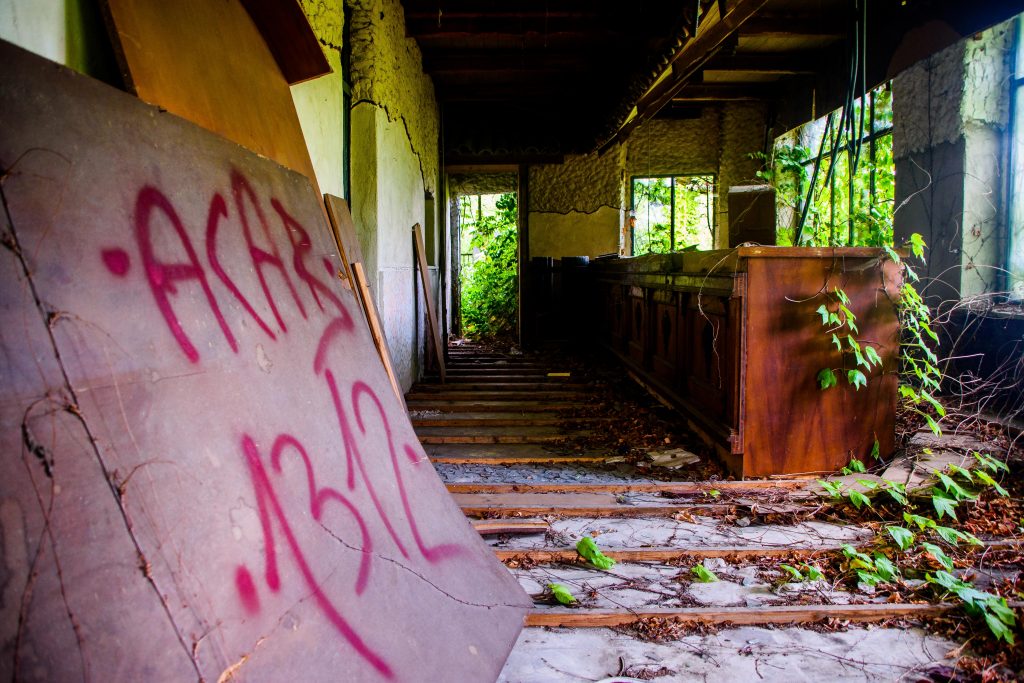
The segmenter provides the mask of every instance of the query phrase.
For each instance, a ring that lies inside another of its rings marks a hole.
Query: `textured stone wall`
[[[937,278],[927,291],[938,299],[967,297],[999,290],[1008,230],[1004,220],[1004,167],[1009,115],[1009,79],[1013,47],[1011,22],[1006,22],[966,39],[912,66],[893,80],[894,148],[897,186],[895,223],[897,242],[918,231],[930,245],[930,257],[925,274]]]
[[[724,107],[722,111],[720,146],[721,153],[718,182],[718,223],[716,231],[716,248],[726,248],[729,242],[728,235],[729,223],[727,193],[729,187],[761,183],[755,175],[761,163],[751,158],[751,152],[763,151],[765,139],[765,128],[766,110],[762,104],[732,104]]]
[[[341,60],[344,20],[342,0],[302,0],[301,5],[332,69],[330,74],[292,86],[291,93],[316,176],[317,183],[321,192],[344,197],[344,162],[346,151],[344,147],[344,129],[347,113],[344,109],[344,77]]]
[[[630,200],[630,179],[635,176],[715,174],[719,188],[750,183],[759,165],[748,156],[763,147],[765,110],[759,105],[730,105],[722,108],[706,107],[700,118],[688,120],[651,120],[638,127],[624,143],[602,155],[592,154],[568,158],[564,164],[530,167],[530,256],[598,255],[628,248],[629,236],[624,224]],[[728,216],[724,190],[716,198],[717,246],[727,245]]]
[[[518,188],[518,174],[514,172],[500,173],[482,173],[466,173],[452,174],[448,176],[448,192],[452,196],[487,194],[500,194],[512,192],[516,192]]]
[[[351,10],[351,80],[353,91],[353,103],[368,102],[383,109],[389,121],[399,123],[404,127],[409,143],[419,162],[426,189],[435,195],[437,190],[438,162],[439,117],[432,82],[422,71],[422,57],[414,39],[406,37],[403,8],[397,0],[347,0]]]

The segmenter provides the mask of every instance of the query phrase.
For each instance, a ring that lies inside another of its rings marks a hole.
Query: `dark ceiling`
[[[851,58],[857,53],[859,66],[858,87],[870,87],[888,78],[893,59],[906,52],[927,54],[1020,11],[1021,2],[963,2],[959,0],[873,0],[840,0],[685,0],[681,2],[639,0],[404,0],[407,32],[420,46],[425,71],[432,77],[441,109],[444,156],[447,165],[528,163],[560,160],[564,154],[590,152],[625,138],[636,124],[653,117],[699,117],[702,108],[740,101],[763,101],[782,130],[842,104],[851,79]],[[908,34],[921,45],[905,45]]]

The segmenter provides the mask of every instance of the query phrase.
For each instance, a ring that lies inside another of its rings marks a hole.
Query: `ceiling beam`
[[[546,50],[527,50],[449,49],[433,49],[423,51],[423,67],[425,72],[486,71],[494,71],[510,69],[548,71],[558,69],[583,70],[593,68],[593,61],[587,53],[578,51],[557,52]]]
[[[465,34],[479,35],[488,34],[522,35],[526,33],[548,34],[553,33],[588,34],[596,32],[602,32],[614,35],[619,31],[618,27],[606,17],[592,15],[551,17],[543,16],[526,16],[514,18],[495,17],[490,15],[462,18],[451,18],[444,16],[427,19],[406,19],[406,35],[418,38],[429,36],[445,36]]]
[[[818,16],[796,16],[760,15],[747,20],[739,32],[743,37],[791,37],[796,36],[841,39],[846,33],[839,27],[837,19]]]
[[[769,74],[786,75],[812,75],[820,67],[823,55],[819,52],[807,51],[803,52],[772,53],[774,52],[759,53],[751,52],[747,53],[725,54],[720,53],[710,59],[703,67],[705,71],[738,71]]]
[[[636,102],[637,116],[621,125],[614,135],[600,147],[603,152],[616,142],[625,138],[636,126],[652,117],[672,99],[738,29],[766,4],[768,0],[735,0],[728,3],[728,12],[717,20],[713,25],[700,27],[697,36],[686,41],[670,61],[671,76],[654,86]]]
[[[734,102],[747,101],[760,101],[772,99],[777,89],[773,87],[767,87],[763,84],[697,84],[685,86],[671,98],[671,105],[686,105],[696,103]]]

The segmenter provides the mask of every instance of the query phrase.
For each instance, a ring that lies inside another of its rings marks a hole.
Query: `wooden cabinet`
[[[851,457],[867,459],[877,438],[882,454],[893,451],[897,383],[898,325],[895,305],[899,284],[898,268],[877,248],[835,248],[742,247],[733,250],[664,255],[597,261],[591,264],[595,337],[651,388],[682,411],[697,432],[715,446],[734,474],[747,477],[832,471],[847,464]],[[845,371],[852,368],[852,354],[839,353],[821,322],[818,306],[834,306],[833,290],[840,287],[849,297],[859,330],[855,339],[875,346],[883,365],[869,373],[867,386],[856,390],[845,381]],[[823,392],[817,385],[817,373],[827,366],[840,376],[839,386]]]

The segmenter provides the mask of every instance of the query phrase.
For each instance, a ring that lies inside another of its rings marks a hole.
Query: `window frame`
[[[711,235],[711,244],[713,249],[717,241],[718,233],[717,213],[714,209],[714,199],[717,195],[718,181],[717,173],[672,173],[645,175],[631,175],[629,179],[630,196],[629,209],[631,217],[636,217],[636,180],[657,180],[667,178],[671,180],[670,191],[669,216],[670,220],[669,231],[669,253],[676,253],[676,224],[675,220],[676,190],[677,179],[690,178],[710,178],[709,205],[712,209],[709,228]],[[630,228],[630,254],[636,256],[636,227],[635,222]]]

